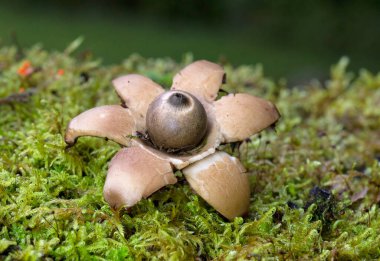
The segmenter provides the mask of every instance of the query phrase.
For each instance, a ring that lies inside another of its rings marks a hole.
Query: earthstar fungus
[[[194,62],[183,69],[174,77],[171,90],[166,92],[163,88],[144,76],[132,74],[116,78],[112,83],[124,106],[116,105],[100,106],[81,113],[69,122],[64,141],[69,145],[74,145],[77,138],[81,136],[93,136],[107,138],[127,147],[120,150],[110,162],[103,193],[105,199],[113,209],[117,210],[123,207],[130,207],[166,185],[177,183],[174,170],[181,170],[194,191],[226,218],[231,219],[242,215],[248,211],[250,193],[248,177],[244,168],[238,159],[216,149],[220,144],[244,140],[266,128],[276,122],[280,116],[275,106],[270,102],[248,94],[230,94],[216,100],[221,85],[225,80],[225,73],[222,66],[204,60]]]

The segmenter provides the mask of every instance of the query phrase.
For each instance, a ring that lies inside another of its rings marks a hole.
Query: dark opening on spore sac
[[[170,96],[169,101],[170,104],[176,107],[188,106],[190,102],[189,98],[184,95],[180,93],[174,93],[174,94]]]

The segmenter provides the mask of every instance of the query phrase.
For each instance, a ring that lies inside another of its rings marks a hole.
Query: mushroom
[[[270,102],[248,94],[230,94],[215,101],[220,87],[226,78],[222,66],[203,60],[194,62],[186,67],[175,76],[170,91],[165,92],[164,89],[146,77],[133,74],[119,77],[113,81],[117,93],[124,103],[125,107],[116,105],[98,107],[84,112],[70,121],[66,132],[65,141],[72,146],[79,136],[94,136],[105,137],[127,147],[122,149],[115,155],[110,164],[104,188],[104,198],[114,210],[124,207],[131,207],[143,198],[148,197],[157,190],[167,185],[177,183],[173,170],[182,170],[191,187],[222,215],[229,219],[242,215],[248,211],[250,194],[248,177],[240,161],[224,152],[215,150],[220,144],[243,140],[275,123],[281,117],[275,106]]]

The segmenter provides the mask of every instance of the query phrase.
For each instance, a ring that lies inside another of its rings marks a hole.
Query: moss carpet
[[[25,51],[11,46],[0,48],[0,259],[11,260],[251,260],[287,260],[291,259],[342,260],[374,259],[380,257],[380,74],[373,74],[365,70],[353,73],[347,70],[348,58],[343,58],[331,68],[330,79],[326,82],[311,81],[307,86],[297,87],[288,86],[284,80],[276,82],[265,77],[261,66],[243,66],[235,67],[225,64],[227,83],[224,88],[231,92],[248,92],[273,101],[283,115],[275,131],[267,130],[245,142],[238,149],[227,146],[223,148],[241,159],[249,174],[252,192],[249,216],[229,222],[220,216],[214,209],[193,193],[180,172],[176,173],[179,183],[166,187],[127,211],[114,214],[101,196],[108,163],[120,147],[115,143],[95,138],[81,138],[75,147],[66,150],[63,138],[67,122],[82,111],[100,105],[119,103],[111,84],[112,79],[120,74],[137,73],[145,75],[166,87],[170,86],[173,75],[192,60],[191,55],[185,55],[180,65],[170,59],[147,59],[134,55],[128,56],[121,65],[106,66],[88,53],[75,53],[79,41],[75,41],[62,52],[48,52],[38,45]]]

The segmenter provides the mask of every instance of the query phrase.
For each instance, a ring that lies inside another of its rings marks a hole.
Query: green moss
[[[62,52],[47,52],[39,46],[20,52],[14,47],[3,47],[0,52],[0,123],[0,256],[8,260],[67,259],[121,260],[158,259],[166,260],[207,259],[233,260],[258,259],[344,259],[348,260],[380,258],[380,212],[378,207],[380,199],[380,120],[380,75],[363,70],[357,75],[347,72],[348,58],[342,58],[331,70],[331,79],[325,83],[311,81],[309,85],[298,88],[289,88],[285,81],[275,82],[265,77],[260,66],[225,67],[228,75],[228,83],[224,89],[231,91],[242,91],[265,97],[276,103],[283,116],[275,132],[268,130],[241,145],[239,151],[226,148],[240,157],[250,176],[252,192],[249,216],[229,222],[222,218],[214,209],[193,193],[179,172],[179,184],[164,188],[148,199],[142,201],[128,211],[115,215],[102,198],[102,188],[109,161],[119,148],[114,142],[91,138],[83,138],[71,150],[65,150],[63,136],[67,122],[80,112],[98,105],[119,103],[111,85],[111,79],[120,74],[137,73],[147,75],[166,87],[170,86],[172,76],[192,59],[188,54],[180,65],[169,59],[146,59],[133,55],[119,65],[105,67],[87,54],[74,54],[78,41]],[[18,76],[17,71],[24,60],[29,60],[36,71],[27,77]],[[21,88],[32,92],[27,101],[14,98]],[[56,74],[59,69],[65,70],[63,75]]]

